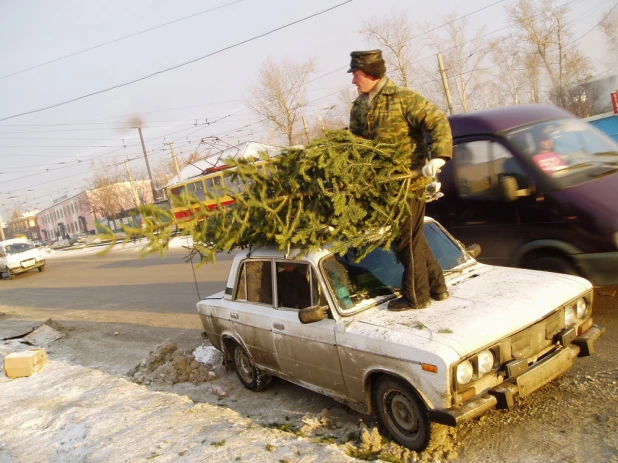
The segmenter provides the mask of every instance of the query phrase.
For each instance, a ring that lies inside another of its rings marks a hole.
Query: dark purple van
[[[453,160],[444,166],[440,175],[444,198],[427,204],[427,214],[441,222],[454,236],[467,245],[478,242],[482,250],[480,260],[495,265],[515,266],[581,275],[597,286],[618,284],[618,144],[608,136],[564,110],[548,105],[519,105],[466,113],[449,118],[454,138]]]

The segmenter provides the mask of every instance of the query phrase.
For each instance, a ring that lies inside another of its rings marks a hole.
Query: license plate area
[[[33,259],[28,259],[21,262],[21,266],[24,268],[29,268],[34,266],[35,264],[35,259],[31,258]]]
[[[570,369],[573,364],[573,356],[570,349],[566,348],[548,358],[541,360],[528,371],[520,375],[516,380],[520,396],[524,397],[556,378],[560,376]]]

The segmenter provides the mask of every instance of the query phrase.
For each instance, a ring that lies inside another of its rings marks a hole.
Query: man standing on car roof
[[[436,177],[441,168],[452,155],[452,137],[449,123],[443,112],[439,108],[415,91],[398,86],[385,75],[386,69],[381,50],[352,51],[349,73],[353,73],[353,83],[360,92],[351,109],[350,129],[353,134],[368,139],[389,143],[397,143],[410,153],[411,169],[422,169],[422,174],[427,177]],[[423,232],[423,221],[425,213],[425,202],[413,196],[410,201],[411,214],[401,225],[401,235],[395,244],[398,257],[404,266],[402,282],[402,297],[390,302],[388,308],[396,311],[427,308],[431,303],[430,297],[441,302],[449,297],[442,270],[428,244]],[[431,154],[424,136],[427,132],[431,141]]]

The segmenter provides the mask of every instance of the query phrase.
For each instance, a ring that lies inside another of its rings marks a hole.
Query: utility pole
[[[307,141],[307,143],[310,143],[310,140],[308,128],[305,116],[303,115],[302,117],[304,128],[305,133]]]
[[[133,193],[134,195],[136,207],[140,207],[142,205],[141,204],[137,190],[136,190],[134,182],[130,172],[128,164],[128,160],[125,160],[125,165],[127,173]]]
[[[169,144],[171,151],[176,172],[177,172],[178,180],[182,182],[182,178],[181,174],[177,160],[176,154],[174,149],[173,142],[169,142]]]
[[[441,53],[436,54],[438,58],[439,70],[441,75],[448,106],[450,116],[454,115],[454,110],[447,78],[445,70],[443,65]]]
[[[146,149],[141,127],[137,127],[140,137],[143,150],[144,157],[146,164],[148,174],[151,184],[152,194],[153,198],[153,202],[156,201],[157,195],[156,197],[155,185],[153,180]]]

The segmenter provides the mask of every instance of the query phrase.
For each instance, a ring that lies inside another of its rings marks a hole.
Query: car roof
[[[453,138],[461,137],[479,134],[490,134],[499,133],[509,129],[535,122],[552,119],[569,118],[575,117],[570,113],[561,108],[555,106],[542,104],[528,104],[524,105],[516,105],[469,112],[449,117]]]

